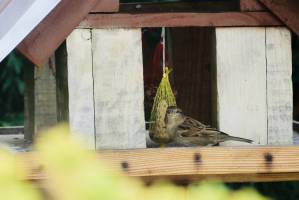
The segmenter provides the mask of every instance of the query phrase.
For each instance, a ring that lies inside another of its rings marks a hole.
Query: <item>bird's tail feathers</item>
[[[242,138],[238,137],[230,136],[226,139],[229,140],[236,141],[249,143],[253,143],[253,141],[249,139]]]

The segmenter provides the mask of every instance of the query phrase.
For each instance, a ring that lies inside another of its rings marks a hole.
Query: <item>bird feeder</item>
[[[216,178],[228,181],[260,181],[299,180],[299,148],[293,145],[292,120],[292,67],[291,30],[299,34],[298,22],[299,4],[292,0],[282,5],[280,0],[205,1],[196,3],[142,4],[124,4],[117,1],[77,1],[63,0],[53,12],[19,45],[19,49],[35,63],[42,64],[54,49],[58,47],[67,35],[65,64],[57,67],[65,68],[67,72],[67,88],[69,95],[67,100],[63,94],[62,104],[67,104],[70,127],[76,135],[80,136],[91,149],[100,150],[101,155],[112,163],[114,167],[121,168],[130,175],[150,180],[158,178],[167,178],[189,180],[208,178]],[[173,44],[177,45],[177,49],[173,47],[173,55],[193,56],[200,64],[181,59],[176,56],[172,57],[175,79],[180,93],[184,98],[178,100],[178,105],[191,114],[208,121],[223,131],[239,137],[249,138],[254,141],[253,145],[243,146],[239,143],[226,143],[219,147],[147,149],[144,110],[144,84],[142,44],[142,30],[146,27],[167,27],[173,38],[187,38],[194,37],[194,41],[189,43],[198,48],[195,52],[179,51],[183,40],[176,39]],[[33,171],[32,177],[40,176],[39,172]],[[27,155],[25,160],[29,161],[33,158]],[[184,33],[183,27],[191,31]],[[187,78],[183,78],[183,74],[188,74]]]

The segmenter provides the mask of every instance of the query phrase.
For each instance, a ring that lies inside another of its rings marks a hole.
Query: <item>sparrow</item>
[[[172,106],[167,108],[166,114],[165,118],[166,130],[168,134],[171,139],[168,141],[172,141],[181,146],[205,146],[210,145],[215,146],[222,142],[229,141],[229,140],[250,143],[254,142],[248,139],[237,137],[231,136],[227,134],[216,129],[206,125],[190,117],[186,116],[182,113],[182,110],[174,106]]]

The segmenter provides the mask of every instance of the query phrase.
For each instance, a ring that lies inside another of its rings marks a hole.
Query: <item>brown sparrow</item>
[[[248,139],[231,136],[216,129],[203,124],[196,120],[186,116],[182,112],[182,110],[176,107],[172,106],[167,108],[165,120],[166,128],[167,132],[172,140],[174,142],[178,145],[189,146],[199,146],[216,145],[220,143],[220,142],[224,142],[230,140],[243,142],[252,143],[253,141]]]

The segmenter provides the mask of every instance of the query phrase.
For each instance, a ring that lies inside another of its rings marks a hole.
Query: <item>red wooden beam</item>
[[[118,12],[119,10],[119,0],[100,0],[91,11],[92,12],[109,13],[114,12]]]
[[[72,31],[84,18],[94,8],[100,9],[100,7],[95,5],[99,2],[99,5],[106,5],[105,9],[110,9],[107,0],[62,0],[54,10],[32,31],[18,47],[19,50],[36,65],[41,66],[46,63],[48,59],[65,39]],[[118,1],[108,0],[114,3]],[[105,11],[104,7],[101,11]]]
[[[281,26],[282,24],[278,19],[267,12],[228,12],[224,13],[173,13],[131,14],[90,14],[80,23],[79,28],[126,28],[149,27],[186,27],[190,26],[205,27],[221,27],[240,26],[238,27],[247,26]]]
[[[284,23],[293,31],[298,35],[299,35],[299,1],[297,0],[258,0],[261,2],[272,12]]]
[[[265,11],[266,9],[263,4],[262,4],[257,0],[240,0],[240,10],[243,11]]]

